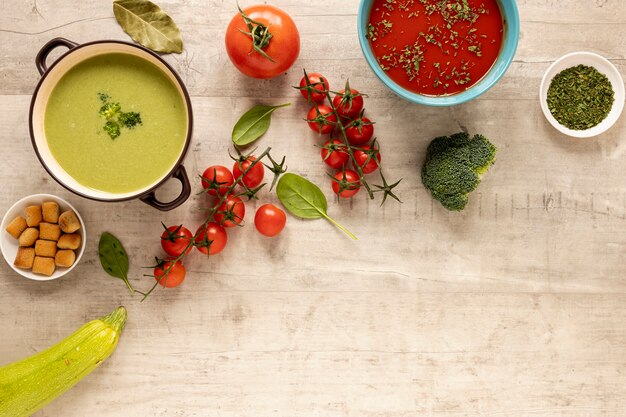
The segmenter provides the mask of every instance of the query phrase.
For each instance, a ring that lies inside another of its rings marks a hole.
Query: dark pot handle
[[[51,51],[60,46],[66,46],[69,50],[79,45],[76,43],[68,40],[64,38],[54,38],[44,45],[40,50],[35,58],[36,66],[42,76],[48,69],[46,64],[46,60]]]
[[[185,169],[183,165],[179,165],[173,174],[172,177],[180,181],[182,185],[182,189],[179,196],[170,202],[164,203],[157,200],[154,190],[144,196],[140,197],[141,201],[161,211],[169,211],[183,204],[189,197],[191,193],[191,186]]]

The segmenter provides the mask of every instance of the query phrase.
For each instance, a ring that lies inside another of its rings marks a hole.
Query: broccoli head
[[[460,211],[464,209],[468,201],[468,194],[477,188],[482,176],[495,161],[496,148],[488,139],[481,135],[476,135],[472,138],[466,131],[449,136],[436,137],[428,146],[426,158],[422,170],[422,181],[425,187],[431,192],[433,197],[441,203],[447,210]]]
[[[109,120],[110,119],[114,118],[120,110],[121,108],[120,104],[115,102],[107,102],[101,106],[100,111],[99,109],[99,114]]]
[[[104,126],[104,131],[109,135],[111,139],[115,139],[120,136],[121,130],[120,132],[120,127],[118,123],[113,121],[107,121],[105,125]]]
[[[142,124],[142,122],[140,114],[136,112],[121,112],[118,119],[122,126],[127,128],[132,129],[138,124]]]

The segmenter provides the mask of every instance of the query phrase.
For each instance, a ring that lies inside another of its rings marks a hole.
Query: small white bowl
[[[575,52],[563,56],[554,62],[548,69],[543,77],[540,88],[540,102],[542,110],[547,120],[558,130],[562,133],[571,137],[584,138],[596,136],[606,131],[613,126],[620,116],[624,107],[625,95],[624,83],[618,70],[613,64],[603,57],[597,54],[589,52]],[[607,117],[599,124],[591,128],[584,130],[572,130],[560,124],[551,113],[547,104],[547,95],[548,89],[552,80],[557,74],[563,70],[576,66],[581,64],[593,67],[606,76],[611,83],[614,93],[614,102],[611,110]]]
[[[6,261],[15,272],[27,278],[38,281],[47,281],[59,278],[71,271],[79,262],[84,252],[86,239],[86,231],[84,223],[78,211],[68,202],[56,196],[47,194],[35,194],[23,198],[14,204],[5,214],[0,227],[0,248]],[[25,210],[27,206],[34,205],[40,205],[47,201],[52,201],[57,203],[60,207],[61,212],[65,211],[69,209],[73,211],[79,220],[81,227],[79,230],[81,237],[81,247],[76,251],[76,259],[73,265],[68,268],[57,268],[54,273],[50,277],[43,275],[35,274],[31,271],[17,268],[13,265],[17,252],[19,246],[17,241],[5,230],[9,222],[19,215],[25,216]]]

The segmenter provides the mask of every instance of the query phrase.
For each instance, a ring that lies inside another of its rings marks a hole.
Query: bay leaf
[[[159,6],[147,0],[114,0],[113,7],[115,17],[122,28],[134,41],[154,51],[164,53],[181,53],[183,49],[183,43],[179,29],[171,17],[164,12]]]

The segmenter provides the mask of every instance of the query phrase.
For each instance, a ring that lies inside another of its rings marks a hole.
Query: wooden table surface
[[[287,156],[289,169],[319,183],[329,199],[332,195],[313,135],[302,120],[307,106],[291,86],[299,81],[302,68],[321,71],[338,87],[349,76],[352,86],[368,93],[367,113],[375,120],[388,178],[404,178],[398,192],[405,203],[380,206],[360,195],[352,201],[330,202],[329,212],[360,237],[355,243],[323,221],[302,221],[289,217],[286,230],[274,241],[261,237],[252,225],[232,231],[226,251],[209,261],[196,255],[187,262],[188,278],[179,289],[159,291],[144,303],[130,296],[122,282],[108,277],[100,268],[96,250],[99,233],[110,230],[122,240],[131,257],[133,283],[142,289],[151,284],[143,269],[159,253],[160,222],[189,225],[193,230],[202,220],[203,197],[195,196],[173,212],[161,213],[138,201],[108,205],[79,198],[55,183],[40,165],[30,145],[27,108],[39,77],[33,59],[43,43],[58,35],[80,43],[100,39],[129,39],[114,21],[110,1],[0,0],[0,143],[2,147],[0,211],[4,212],[18,199],[32,193],[53,193],[70,200],[84,217],[89,235],[85,255],[75,271],[61,280],[44,283],[25,280],[0,261],[0,364],[12,362],[56,343],[84,323],[124,304],[130,315],[116,353],[84,381],[35,416],[42,417],[185,416],[212,417],[460,416],[537,417],[626,416],[626,116],[604,136],[579,141],[559,135],[543,118],[537,97],[540,80],[549,64],[564,53],[591,50],[609,58],[626,76],[626,3],[622,0],[519,0],[521,35],[516,58],[501,82],[481,98],[454,108],[432,108],[409,104],[393,95],[375,78],[362,57],[356,33],[357,0],[329,0],[311,3],[294,0],[272,1],[292,15],[301,32],[302,48],[298,62],[286,75],[270,81],[248,79],[238,73],[228,60],[223,44],[223,31],[235,11],[234,1],[160,0],[160,5],[176,20],[184,36],[185,52],[164,57],[179,72],[191,92],[196,122],[193,142],[184,164],[194,177],[211,164],[226,163],[232,125],[253,103],[294,103],[276,113],[269,133],[259,143]],[[487,136],[499,147],[498,159],[463,213],[449,213],[433,201],[420,182],[419,169],[431,137],[457,132],[460,126]],[[275,196],[265,193],[262,200],[275,202]]]

